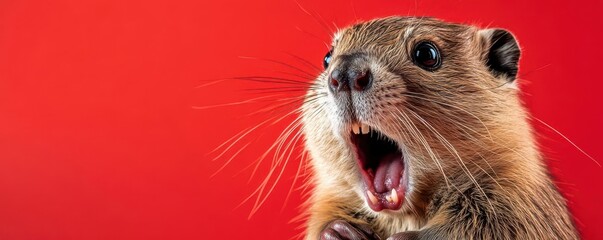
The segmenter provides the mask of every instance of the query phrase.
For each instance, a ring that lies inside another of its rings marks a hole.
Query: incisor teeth
[[[370,190],[367,190],[367,195],[369,199],[373,204],[377,204],[378,203],[378,199],[373,194]]]
[[[398,198],[397,193],[395,189],[392,189],[390,196],[393,203],[398,203],[399,201],[399,196]]]
[[[357,123],[353,123],[352,126],[352,130],[354,134],[360,134],[360,125]]]
[[[390,196],[388,195],[385,196],[385,197],[387,201],[388,202],[392,203],[392,200]]]
[[[362,133],[363,134],[368,134],[370,130],[370,127],[366,124],[362,123],[361,127]]]

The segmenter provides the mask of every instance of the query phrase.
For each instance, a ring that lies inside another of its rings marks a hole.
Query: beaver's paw
[[[368,225],[353,224],[343,220],[334,220],[328,224],[323,230],[320,235],[320,240],[378,240],[380,239]]]

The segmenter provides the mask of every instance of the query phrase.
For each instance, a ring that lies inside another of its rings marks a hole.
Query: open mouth
[[[379,132],[362,123],[353,123],[352,128],[351,141],[355,149],[357,160],[364,184],[366,188],[364,193],[368,205],[375,211],[380,211],[384,209],[395,210],[399,210],[404,199],[406,181],[404,177],[404,159],[399,147],[395,142]]]

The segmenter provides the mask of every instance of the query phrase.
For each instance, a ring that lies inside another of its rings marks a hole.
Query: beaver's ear
[[[503,29],[484,29],[479,31],[479,34],[482,39],[482,46],[484,46],[484,59],[491,72],[497,77],[501,77],[510,81],[514,81],[517,75],[518,69],[518,64],[520,56],[520,49],[514,36],[509,32]]]

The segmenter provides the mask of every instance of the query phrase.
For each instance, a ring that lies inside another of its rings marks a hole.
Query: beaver
[[[306,239],[577,239],[579,235],[564,200],[551,178],[539,150],[516,84],[520,51],[516,38],[508,31],[446,22],[432,18],[406,17],[389,17],[359,23],[343,29],[335,34],[331,49],[324,58],[324,70],[314,81],[308,91],[301,109],[306,150],[310,153],[314,187],[309,205]]]

